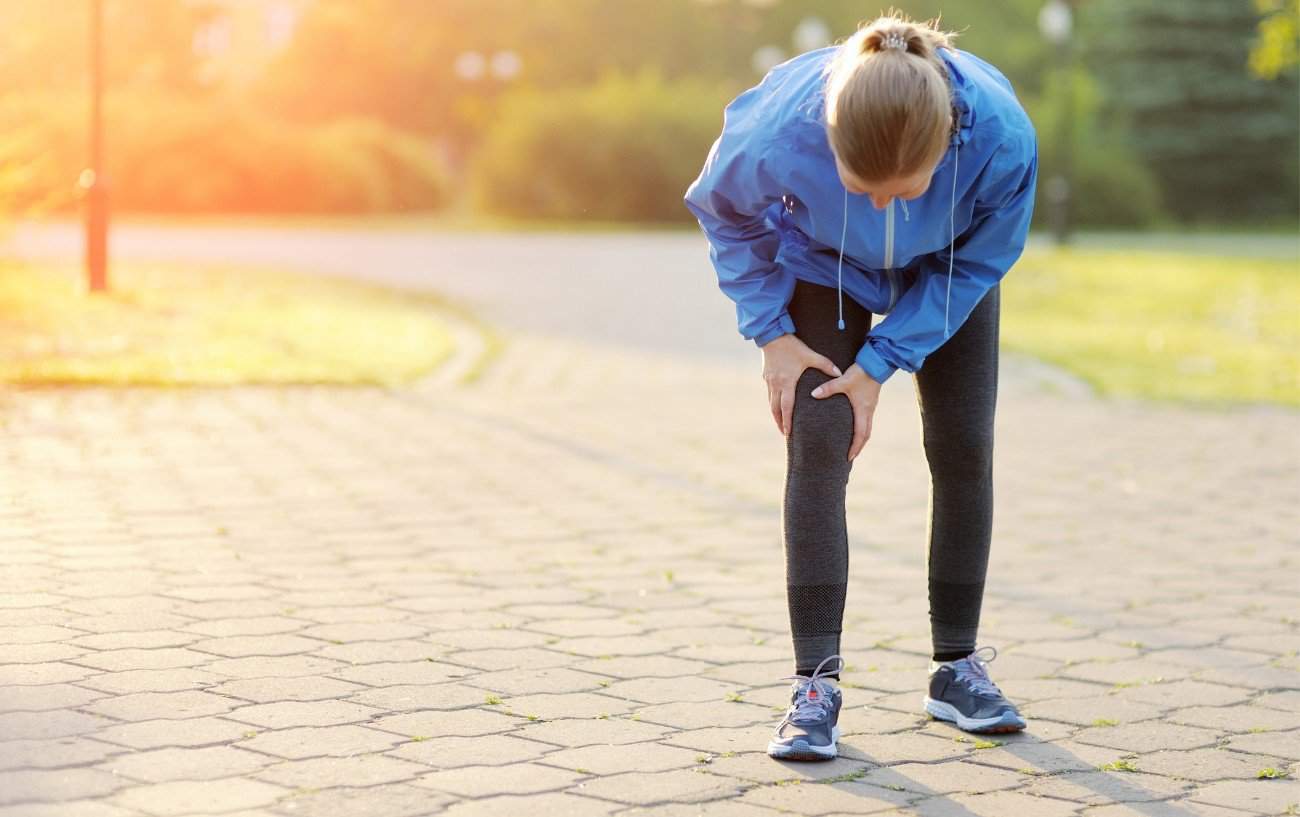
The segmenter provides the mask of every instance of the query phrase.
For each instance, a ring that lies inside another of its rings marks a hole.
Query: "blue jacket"
[[[720,288],[736,305],[739,333],[759,346],[796,329],[787,309],[797,279],[838,288],[841,300],[845,293],[868,311],[887,316],[871,329],[855,360],[873,379],[883,383],[899,368],[915,373],[929,354],[945,342],[1022,254],[1034,205],[1038,157],[1036,133],[1006,77],[993,66],[962,49],[937,49],[950,71],[959,124],[926,192],[910,202],[895,198],[881,211],[865,195],[849,194],[840,181],[825,130],[823,83],[838,45],[804,53],[773,68],[759,83],[726,105],[722,133],[714,143],[699,177],[689,187],[683,199],[707,236]]]

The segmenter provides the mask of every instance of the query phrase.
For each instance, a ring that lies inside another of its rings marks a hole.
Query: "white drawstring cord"
[[[953,258],[955,247],[955,194],[957,183],[957,175],[959,152],[959,146],[957,146],[954,154],[953,183],[950,207],[950,252],[946,298],[945,303],[945,341],[949,336],[948,318],[949,312],[948,303],[950,299]]]
[[[843,317],[842,288],[842,273],[843,251],[847,229],[847,218],[848,196],[847,186],[844,191],[843,221],[842,234],[840,246],[839,261],[837,272],[837,288],[839,307],[839,311],[838,330],[845,330],[845,323]]]

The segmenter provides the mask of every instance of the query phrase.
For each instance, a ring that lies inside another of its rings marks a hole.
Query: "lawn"
[[[1111,249],[1029,249],[1003,282],[1002,342],[1005,348],[1024,352],[1060,366],[1089,381],[1101,394],[1223,406],[1244,403],[1271,403],[1300,407],[1300,261]]]
[[[437,297],[420,293],[405,293],[343,280],[258,269],[181,264],[119,264],[112,269],[109,293],[88,293],[82,271],[72,266],[0,261],[0,383],[20,384],[197,385],[263,384],[401,384],[432,370],[453,350]]]

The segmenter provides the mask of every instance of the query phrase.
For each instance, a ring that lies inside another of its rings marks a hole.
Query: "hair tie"
[[[890,49],[907,50],[907,41],[903,34],[896,32],[891,32],[882,37],[880,49]]]

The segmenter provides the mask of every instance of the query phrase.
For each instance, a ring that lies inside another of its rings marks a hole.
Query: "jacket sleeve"
[[[725,108],[723,131],[712,146],[700,176],[689,186],[683,201],[697,219],[710,244],[710,258],[717,273],[719,289],[736,304],[739,334],[761,346],[782,335],[796,331],[787,307],[795,286],[794,274],[775,261],[780,245],[779,233],[765,220],[763,212],[784,194],[772,171],[774,145],[763,134],[759,114],[765,82],[741,94]]]
[[[900,368],[912,373],[961,326],[988,291],[1002,279],[1023,252],[1033,211],[1038,167],[1037,139],[1031,131],[1025,140],[1013,140],[1002,144],[984,171],[969,228],[953,242],[951,293],[948,289],[949,247],[921,258],[918,277],[885,318],[869,332],[866,343],[856,356],[856,362],[869,376],[882,383]],[[945,303],[947,307],[947,328],[945,324]]]

